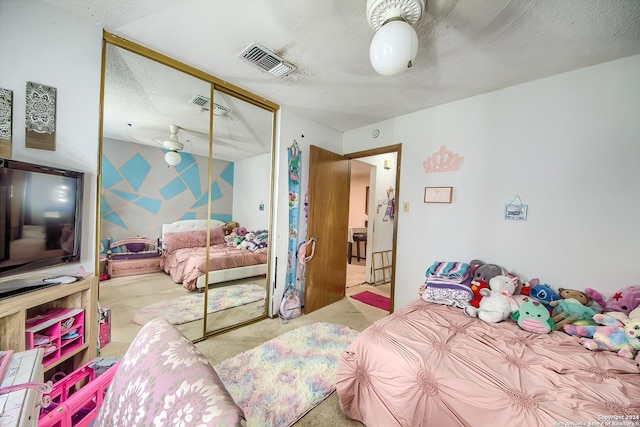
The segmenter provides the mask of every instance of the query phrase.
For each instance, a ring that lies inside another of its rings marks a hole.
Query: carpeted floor
[[[250,350],[242,352],[213,366],[235,401],[244,411],[247,421],[247,427],[277,426],[286,427],[290,426],[330,395],[336,388],[336,370],[338,359],[347,346],[356,336],[358,331],[343,325],[325,322],[318,322],[297,327]]]
[[[191,293],[179,297],[154,303],[135,312],[132,319],[136,324],[143,325],[157,317],[163,317],[173,324],[178,325],[203,318],[204,293]],[[208,308],[207,312],[212,313],[258,301],[264,301],[266,294],[265,288],[254,284],[240,284],[209,290],[207,304]]]
[[[316,322],[330,321],[351,327],[356,330],[361,331],[386,315],[384,311],[358,302],[347,297],[333,304],[308,314],[303,315],[284,324],[278,318],[269,318],[213,337],[196,344],[212,365],[216,364],[237,354],[246,351],[299,326]],[[102,357],[122,357],[141,326],[132,322],[131,317],[136,310],[157,301],[185,294],[185,290],[181,286],[173,284],[164,273],[156,273],[108,280],[100,283],[99,299],[101,307],[109,307],[112,312],[112,326],[111,343],[99,351]],[[340,409],[337,395],[334,391],[330,396],[295,423],[295,427],[346,426],[363,426],[360,422],[346,418]],[[350,264],[347,269],[347,296],[367,290],[389,296],[390,285],[372,286],[363,283],[364,279],[364,267]],[[202,323],[197,321],[177,326],[186,336],[194,338],[202,334]],[[219,322],[234,322],[230,316],[240,308],[236,308],[218,313],[226,317]]]

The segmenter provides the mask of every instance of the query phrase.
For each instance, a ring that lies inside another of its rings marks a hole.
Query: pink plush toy
[[[604,312],[622,312],[628,315],[633,310],[640,305],[640,286],[630,286],[620,290],[615,293],[606,301],[604,300],[602,295],[594,289],[586,288],[585,292],[590,298],[601,306]]]
[[[245,236],[248,232],[248,230],[244,227],[237,227],[233,229],[232,232],[236,233],[239,236]]]

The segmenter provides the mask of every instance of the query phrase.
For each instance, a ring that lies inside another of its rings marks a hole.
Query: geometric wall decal
[[[123,179],[119,172],[113,165],[106,156],[102,155],[102,188],[107,189],[111,188]]]
[[[110,191],[126,200],[130,201],[134,201],[140,197],[138,194],[121,191],[115,190]]]
[[[113,212],[106,215],[102,216],[102,219],[110,222],[120,226],[124,228],[127,228],[125,224],[117,213]]]
[[[225,222],[225,223],[228,222],[232,221],[232,216],[228,214],[214,213],[211,214],[211,219],[214,219]]]
[[[111,211],[111,209],[106,199],[103,195],[101,195],[100,206],[100,214],[103,215],[106,213]]]
[[[180,178],[176,178],[170,182],[159,190],[164,199],[165,200],[169,200],[186,190],[186,187],[183,182]]]
[[[181,174],[181,177],[195,198],[200,197],[202,189],[201,190],[200,175],[198,166],[197,164],[191,167]]]
[[[232,186],[233,186],[234,169],[234,164],[232,161],[223,171],[220,175],[220,178],[224,179],[227,182]]]
[[[205,193],[203,195],[192,204],[190,208],[193,209],[195,209],[199,207],[206,206],[208,202],[208,195],[209,194]]]
[[[442,145],[437,152],[435,152],[423,162],[425,173],[431,173],[453,171],[457,171],[463,161],[463,157],[452,151],[446,149],[446,146]]]
[[[217,181],[212,183],[211,189],[209,193],[211,195],[209,199],[212,201],[215,201],[223,197],[219,186]],[[207,204],[208,202],[207,194],[205,193],[190,207],[192,208],[196,208]]]
[[[100,204],[101,225],[100,240],[110,237],[116,240],[138,236],[160,236],[162,224],[169,223],[181,219],[203,219],[210,215],[207,210],[209,198],[207,173],[210,163],[207,158],[180,152],[181,162],[175,167],[168,167],[163,156],[164,150],[159,147],[145,146],[117,140],[108,140],[103,145]],[[210,217],[221,220],[230,220],[233,204],[233,187],[217,176],[220,171],[233,171],[228,168],[230,162],[214,159],[210,164],[218,183],[212,185],[212,196],[216,199]],[[202,202],[196,207],[190,206],[197,201]]]
[[[181,218],[180,219],[180,220],[184,220],[197,219],[196,216],[197,215],[193,212],[185,212]]]
[[[216,181],[212,183],[212,185],[210,193],[210,200],[215,201],[223,197],[223,196],[218,183]]]
[[[154,214],[157,214],[162,204],[162,201],[155,199],[147,197],[143,197],[133,202],[137,205]]]
[[[180,154],[181,160],[179,164],[175,166],[176,172],[177,170],[180,174],[182,172],[195,163],[196,163],[196,160],[191,154],[182,152]]]
[[[121,167],[120,171],[124,177],[131,185],[136,190],[138,190],[146,178],[151,168],[148,162],[138,153],[137,153]]]

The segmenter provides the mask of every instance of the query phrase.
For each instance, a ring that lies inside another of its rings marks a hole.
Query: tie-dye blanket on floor
[[[290,426],[330,395],[335,389],[337,361],[340,355],[359,332],[344,325],[320,322],[298,327],[264,343],[259,346],[221,362],[214,367],[226,387],[235,401],[244,411],[247,421],[247,427],[280,426]]]
[[[165,318],[174,325],[186,323],[203,318],[203,307],[204,293],[194,293],[153,304],[135,312],[132,321],[142,326],[154,318],[159,317]],[[258,301],[264,300],[266,294],[265,287],[253,284],[241,284],[212,289],[208,290],[208,313],[212,313]]]

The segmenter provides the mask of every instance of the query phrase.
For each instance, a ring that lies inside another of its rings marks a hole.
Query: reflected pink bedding
[[[196,289],[196,279],[205,273],[205,258],[206,256],[205,247],[197,247],[195,248],[186,248],[178,249],[170,253],[163,252],[161,259],[161,267],[165,273],[169,274],[175,283],[182,283],[183,287],[191,291]],[[264,264],[267,262],[267,249],[263,248],[255,252],[247,249],[240,249],[224,245],[215,245],[210,247],[209,262],[209,270],[213,271],[253,265]]]
[[[640,370],[633,360],[625,359],[612,352],[591,352],[578,344],[577,338],[558,331],[540,335],[521,330],[515,322],[488,323],[465,316],[461,309],[417,300],[375,323],[359,334],[339,359],[337,370],[337,391],[341,408],[346,415],[362,422],[369,427],[410,426],[552,426],[565,425],[605,425],[606,421],[623,420],[634,426],[640,425]]]

